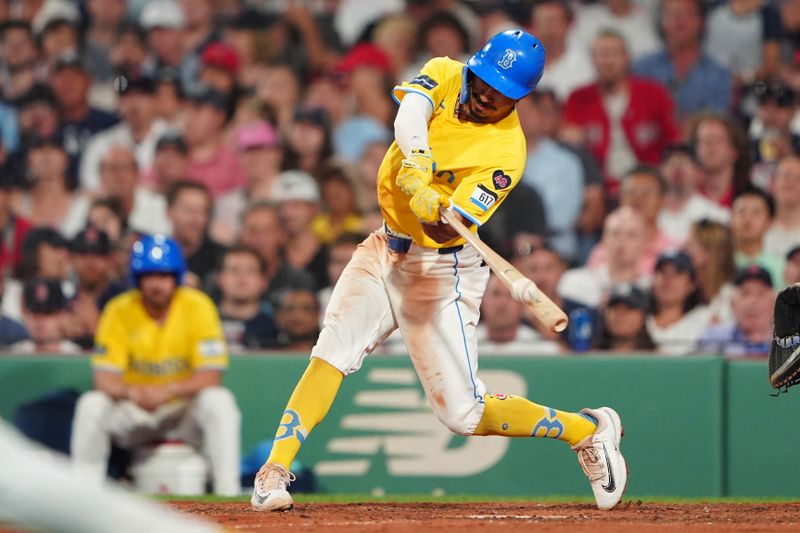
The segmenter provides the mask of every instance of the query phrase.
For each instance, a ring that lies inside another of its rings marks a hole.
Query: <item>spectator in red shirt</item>
[[[13,180],[10,174],[3,171],[0,175],[0,227],[3,237],[0,243],[0,273],[11,272],[16,269],[21,259],[22,251],[22,243],[25,235],[32,226],[28,220],[14,215],[11,209],[10,203],[13,190]]]
[[[674,103],[665,89],[655,82],[634,77],[629,74],[630,60],[623,37],[614,31],[608,30],[600,33],[594,41],[592,48],[592,59],[598,78],[593,84],[576,89],[568,98],[564,108],[564,123],[561,134],[567,141],[587,147],[597,159],[604,171],[609,192],[615,197],[619,178],[637,164],[657,164],[665,147],[678,138],[679,133],[674,121]]]

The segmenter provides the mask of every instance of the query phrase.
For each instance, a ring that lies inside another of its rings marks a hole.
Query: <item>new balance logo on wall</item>
[[[433,476],[462,477],[472,476],[488,470],[503,458],[508,448],[510,439],[500,438],[461,438],[450,432],[434,415],[412,369],[377,368],[370,371],[367,377],[369,383],[375,385],[375,389],[362,391],[354,396],[354,405],[350,410],[369,409],[369,413],[358,413],[345,416],[340,423],[340,432],[357,432],[358,436],[331,438],[326,447],[329,456],[341,455],[341,459],[332,459],[318,462],[314,468],[316,474],[322,476],[363,476],[379,461],[385,461],[385,469],[391,476],[412,477],[429,477]],[[480,372],[488,390],[502,390],[514,395],[524,396],[527,391],[525,380],[517,373],[504,370],[487,370]],[[464,443],[454,447],[450,446],[456,437]]]

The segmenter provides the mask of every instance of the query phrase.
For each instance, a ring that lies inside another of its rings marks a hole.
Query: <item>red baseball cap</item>
[[[338,63],[335,68],[335,71],[341,73],[347,73],[351,72],[357,68],[364,66],[372,67],[385,72],[391,72],[391,65],[388,57],[377,45],[370,43],[360,43],[352,48]]]
[[[205,47],[201,55],[201,60],[204,66],[215,67],[225,70],[231,74],[235,75],[238,71],[240,63],[238,54],[232,47],[224,43],[218,42],[213,42]]]

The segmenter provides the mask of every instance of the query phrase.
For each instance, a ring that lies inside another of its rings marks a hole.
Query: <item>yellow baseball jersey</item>
[[[157,385],[189,378],[196,370],[209,369],[225,369],[228,364],[227,350],[218,313],[211,299],[200,291],[186,287],[178,287],[167,315],[161,324],[148,315],[142,303],[141,293],[137,290],[130,290],[112,299],[103,310],[97,330],[95,354],[92,358],[93,369],[122,373],[126,383],[141,385]]]
[[[526,144],[516,111],[497,123],[483,124],[458,119],[456,113],[465,77],[464,64],[446,57],[439,57],[428,62],[417,77],[394,88],[393,96],[399,103],[405,95],[411,92],[420,94],[429,100],[434,110],[428,126],[430,146],[434,163],[433,188],[451,198],[456,211],[473,223],[473,231],[488,220],[521,178],[526,160]],[[379,203],[384,219],[391,230],[410,236],[417,245],[435,248],[453,246],[464,242],[460,237],[440,245],[423,233],[421,224],[409,208],[409,197],[394,183],[404,156],[397,143],[393,141],[383,160],[378,173],[377,186]]]

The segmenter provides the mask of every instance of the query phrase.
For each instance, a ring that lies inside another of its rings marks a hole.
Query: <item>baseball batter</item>
[[[534,89],[542,74],[546,54],[539,40],[522,30],[510,30],[496,35],[465,64],[445,57],[431,59],[415,79],[394,88],[393,95],[400,105],[395,122],[395,137],[378,172],[378,197],[385,223],[383,230],[371,234],[358,248],[333,291],[324,319],[324,325],[307,369],[297,385],[284,411],[269,458],[257,475],[251,503],[256,510],[282,510],[292,508],[293,500],[287,489],[293,477],[288,468],[305,439],[327,413],[345,376],[360,369],[365,357],[398,327],[434,413],[451,431],[463,435],[493,435],[556,438],[568,442],[577,453],[601,509],[610,509],[620,501],[627,482],[626,466],[619,449],[622,430],[619,416],[611,408],[585,409],[578,413],[561,412],[518,397],[488,394],[479,378],[476,333],[480,303],[490,272],[478,255],[452,228],[440,221],[439,207],[451,208],[473,231],[486,222],[519,181],[525,165],[526,145],[514,104]]]

